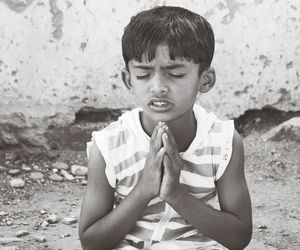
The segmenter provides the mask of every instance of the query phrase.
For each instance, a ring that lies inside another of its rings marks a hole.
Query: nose
[[[162,76],[156,75],[158,76],[153,77],[152,80],[150,88],[151,93],[156,94],[166,93],[168,91],[168,87],[165,80]]]

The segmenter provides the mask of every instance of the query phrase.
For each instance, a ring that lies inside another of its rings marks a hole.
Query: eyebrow
[[[186,65],[182,64],[176,64],[178,63],[174,64],[173,64],[161,67],[162,69],[166,69],[168,70],[173,69],[182,68]],[[134,68],[142,69],[146,70],[150,70],[154,69],[154,66],[140,65],[133,65]]]

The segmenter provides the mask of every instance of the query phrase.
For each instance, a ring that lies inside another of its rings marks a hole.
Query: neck
[[[192,109],[188,112],[187,112],[183,115],[173,120],[166,122],[171,132],[175,139],[179,152],[183,152],[187,150],[196,135],[197,123]],[[157,124],[158,123],[154,121],[148,122],[150,121],[146,122],[146,118],[142,112],[140,118],[142,126],[145,132],[151,137],[152,133],[154,129]]]

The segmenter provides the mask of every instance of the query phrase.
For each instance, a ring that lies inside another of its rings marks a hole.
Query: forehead
[[[155,54],[153,60],[149,61],[147,57],[147,53],[144,53],[141,58],[141,62],[134,59],[130,60],[129,65],[130,63],[133,67],[138,66],[144,65],[151,66],[159,65],[163,67],[174,66],[179,66],[179,65],[183,66],[187,66],[192,65],[190,64],[197,65],[192,61],[194,60],[189,60],[185,58],[177,57],[173,59],[170,58],[169,47],[165,44],[161,44],[156,47]]]

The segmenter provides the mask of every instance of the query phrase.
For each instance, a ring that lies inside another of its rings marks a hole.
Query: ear
[[[132,85],[131,84],[131,78],[130,73],[128,69],[124,68],[124,70],[123,68],[121,72],[123,83],[124,81],[125,86],[129,89],[131,89]]]
[[[214,85],[216,81],[216,76],[215,71],[213,67],[210,67],[206,69],[202,72],[200,79],[201,83],[200,84],[200,88],[199,90],[201,93],[205,93],[209,91]]]

